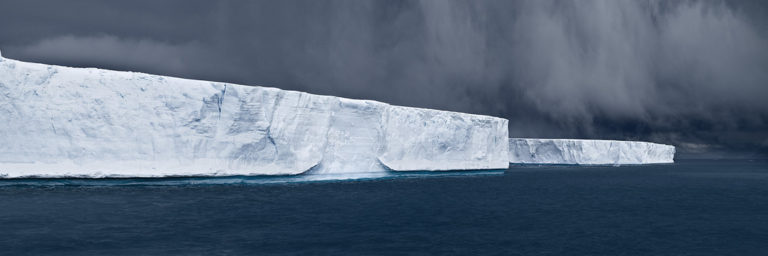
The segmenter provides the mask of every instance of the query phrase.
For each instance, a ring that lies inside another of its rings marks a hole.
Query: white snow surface
[[[584,165],[606,165],[657,164],[674,162],[675,147],[670,145],[636,141],[594,140],[568,139],[543,139],[509,138],[509,161],[513,164],[561,164]]]
[[[0,57],[0,177],[142,177],[323,174],[347,177],[380,175],[388,171],[506,169],[508,165],[507,119],[487,116],[396,106],[369,100],[356,100],[262,87],[184,79],[130,72],[111,71],[89,68],[72,68],[23,62]]]

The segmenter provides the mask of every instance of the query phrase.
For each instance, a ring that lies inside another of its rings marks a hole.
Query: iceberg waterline
[[[155,177],[178,176],[287,175],[306,173],[349,177],[382,175],[389,171],[468,170],[506,169],[510,163],[518,161],[519,150],[534,150],[513,146],[508,139],[507,120],[495,117],[391,105],[375,101],[350,99],[263,87],[193,80],[137,73],[47,65],[11,60],[0,56],[0,176],[8,178],[29,177]]]

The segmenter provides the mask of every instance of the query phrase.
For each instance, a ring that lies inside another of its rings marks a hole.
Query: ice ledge
[[[584,165],[621,165],[674,163],[675,146],[636,141],[594,140],[568,139],[543,139],[509,138],[509,162],[513,164],[561,164]]]

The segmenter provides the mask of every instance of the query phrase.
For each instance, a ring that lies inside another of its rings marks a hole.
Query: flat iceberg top
[[[357,100],[263,87],[184,79],[130,72],[124,72],[87,68],[72,68],[0,59],[0,176],[8,178],[23,177],[155,177],[178,176],[279,175],[307,173],[336,175],[348,173],[420,170],[451,170],[506,169],[508,165],[507,120],[495,117],[425,109],[395,106],[371,100]]]
[[[601,140],[566,139],[543,139],[509,138],[509,162],[515,164],[564,164],[587,165],[609,165],[632,164],[651,164],[674,163],[675,146],[647,142],[631,141]]]

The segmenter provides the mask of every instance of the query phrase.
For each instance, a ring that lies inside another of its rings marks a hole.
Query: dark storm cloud
[[[396,104],[495,115],[510,119],[510,135],[522,137],[559,137],[637,139],[676,144],[684,153],[739,152],[763,157],[768,150],[768,61],[768,24],[765,1],[747,1],[352,1],[4,1],[0,6],[0,45],[5,56],[17,59],[78,66],[91,66],[276,87],[349,97],[374,99]]]

